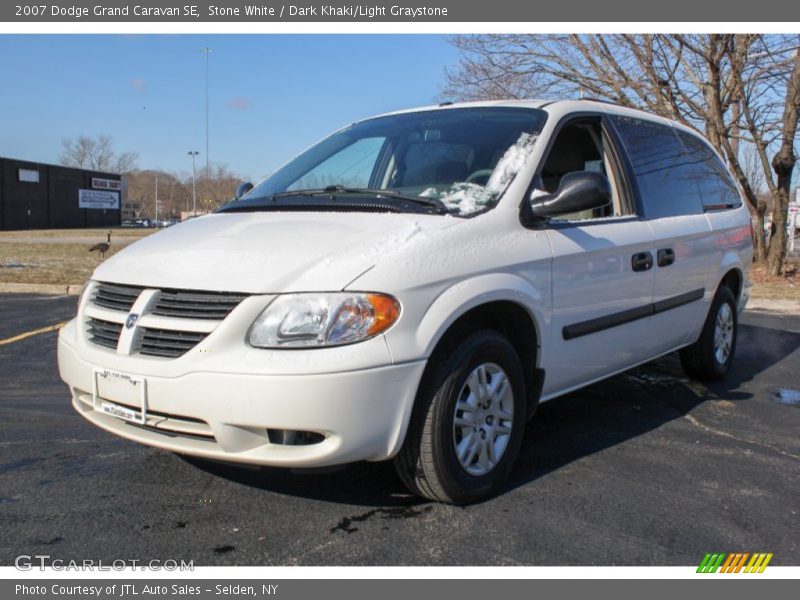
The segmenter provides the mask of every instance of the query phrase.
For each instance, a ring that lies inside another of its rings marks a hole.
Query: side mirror
[[[235,195],[237,201],[239,200],[251,190],[252,190],[254,186],[251,182],[243,182],[237,187]]]
[[[541,218],[602,208],[610,204],[612,199],[610,183],[606,177],[599,173],[587,171],[570,172],[562,177],[557,191],[551,194],[540,195],[531,199],[531,212],[533,216]]]

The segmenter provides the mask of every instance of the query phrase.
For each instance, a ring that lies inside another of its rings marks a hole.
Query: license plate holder
[[[108,369],[93,369],[93,405],[95,410],[123,420],[143,425],[147,423],[147,401],[146,382],[144,378]],[[101,383],[113,387],[131,397],[136,399],[138,412],[130,407],[101,397],[100,392]]]

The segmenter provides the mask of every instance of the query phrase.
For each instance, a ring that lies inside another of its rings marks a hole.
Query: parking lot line
[[[26,339],[33,336],[58,330],[68,322],[57,323],[57,324],[22,333],[12,337],[0,340],[0,346],[6,345]]]

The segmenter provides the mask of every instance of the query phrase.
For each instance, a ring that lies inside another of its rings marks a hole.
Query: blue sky
[[[327,133],[354,120],[380,112],[436,102],[446,66],[454,65],[458,55],[441,35],[125,35],[116,36],[0,35],[0,56],[4,56],[3,92],[0,96],[0,155],[50,163],[58,162],[62,138],[103,133],[112,135],[117,150],[139,152],[139,167],[189,172],[192,165],[187,150],[200,150],[199,162],[205,162],[204,95],[204,47],[211,47],[209,99],[211,162],[224,162],[235,172],[253,179],[260,178]]]

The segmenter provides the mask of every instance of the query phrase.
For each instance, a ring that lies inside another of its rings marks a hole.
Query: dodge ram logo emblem
[[[125,323],[125,328],[129,329],[133,328],[137,321],[138,321],[139,315],[134,313],[132,313],[128,315],[128,316]]]

